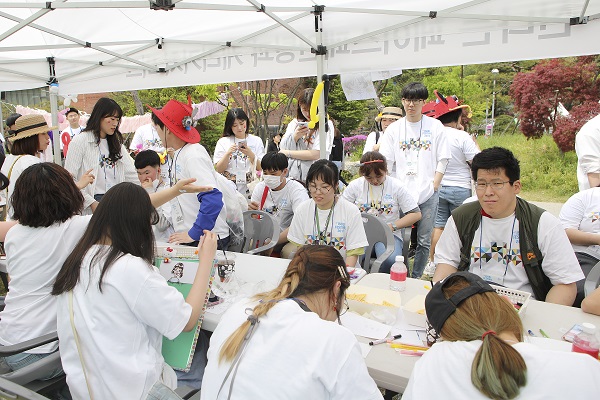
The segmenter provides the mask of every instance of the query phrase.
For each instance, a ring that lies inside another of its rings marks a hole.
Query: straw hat
[[[471,110],[469,105],[463,104],[461,105],[456,97],[457,96],[449,96],[445,97],[436,90],[434,90],[434,94],[436,95],[437,99],[428,103],[423,106],[422,113],[424,115],[432,117],[437,119],[441,116],[458,109],[467,109],[467,116],[471,118]]]
[[[56,126],[52,127],[49,127],[45,119],[42,115],[36,114],[31,114],[27,115],[24,115],[18,118],[15,123],[15,129],[12,131],[13,135],[8,139],[11,143],[17,140],[22,139],[43,133],[47,133],[49,130],[53,130],[57,128]]]
[[[403,117],[402,109],[398,107],[386,107],[376,116],[375,121],[379,122],[382,118],[399,119]]]
[[[200,135],[194,126],[196,126],[192,118],[193,114],[192,106],[175,100],[169,100],[164,107],[160,109],[150,108],[153,112],[175,136],[188,143],[198,143],[200,140]]]

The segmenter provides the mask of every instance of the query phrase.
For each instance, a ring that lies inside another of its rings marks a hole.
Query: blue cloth
[[[431,237],[434,225],[434,220],[437,213],[438,197],[438,192],[434,192],[433,195],[419,206],[422,216],[418,225],[417,244],[411,277],[418,279],[420,278],[424,270],[429,257],[429,253],[431,244]]]
[[[204,230],[211,230],[214,228],[216,221],[223,206],[223,195],[218,189],[214,189],[208,192],[198,193],[197,196],[200,206],[198,213],[197,218],[192,227],[188,232],[188,234],[194,241],[198,241],[202,235]]]
[[[437,228],[444,228],[446,223],[450,216],[453,210],[463,204],[464,201],[471,196],[471,189],[454,186],[442,186],[439,190],[439,198],[438,207],[436,215],[434,227]]]
[[[32,354],[34,353],[21,353],[10,356],[2,358],[12,371],[16,371],[40,360],[54,353]],[[37,377],[35,379],[46,380],[51,379],[59,376],[64,374],[63,370],[60,364],[55,367],[56,368],[48,373],[48,374]]]
[[[209,340],[204,330],[201,330],[198,338],[194,355],[192,361],[191,367],[189,372],[175,371],[178,379],[178,387],[183,386],[187,386],[195,389],[199,389],[201,388],[204,372],[207,362],[207,352],[209,344]]]
[[[390,273],[391,267],[395,261],[395,257],[402,255],[403,249],[403,240],[394,234],[395,243],[395,247],[394,251],[381,265],[379,271],[381,273]],[[383,243],[379,242],[374,245],[374,251],[377,257],[378,257],[385,252],[386,247]],[[404,263],[407,263],[406,259]]]

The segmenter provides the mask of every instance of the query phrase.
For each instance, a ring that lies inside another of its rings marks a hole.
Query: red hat
[[[437,99],[428,103],[423,106],[422,113],[424,115],[432,117],[437,119],[441,116],[458,109],[464,108],[468,109],[468,117],[472,116],[470,106],[466,105],[460,105],[457,96],[449,96],[445,97],[436,90],[434,90],[434,94],[436,95]]]
[[[152,111],[165,125],[175,136],[188,143],[198,143],[200,140],[200,135],[195,126],[196,121],[193,120],[193,110],[192,106],[175,100],[169,100],[163,108],[157,109],[149,107]]]

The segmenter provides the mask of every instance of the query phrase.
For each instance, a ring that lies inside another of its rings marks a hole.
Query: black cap
[[[491,286],[480,277],[470,272],[463,271],[454,273],[434,285],[427,295],[425,301],[425,308],[428,321],[439,335],[443,326],[447,319],[454,313],[461,302],[470,297],[476,294],[495,291]],[[462,289],[455,294],[451,298],[446,298],[442,289],[451,281],[453,277],[463,277],[470,285]]]

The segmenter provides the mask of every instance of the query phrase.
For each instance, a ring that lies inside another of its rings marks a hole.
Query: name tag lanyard
[[[321,244],[321,240],[325,245],[326,243],[325,239],[328,227],[333,217],[336,202],[335,200],[329,212],[324,229],[321,231],[320,225],[317,205],[315,203],[315,210],[314,222],[313,227],[317,229],[316,235],[317,237],[317,244]],[[332,233],[333,227],[333,222],[330,228],[330,236],[333,237]]]
[[[176,170],[177,160],[179,155],[187,144],[186,142],[177,153],[175,156],[174,160],[173,160],[169,163],[168,164],[168,171],[170,187],[172,187],[176,182],[177,184]],[[174,166],[174,179],[172,176],[172,170]]]
[[[421,136],[422,132],[423,116],[420,120],[419,135],[417,141],[414,146],[407,142],[407,125],[406,118],[404,118],[405,131],[404,132],[404,141],[402,146],[401,146],[404,152],[409,151],[408,156],[407,165],[407,169],[406,175],[418,175],[418,162],[420,153],[421,145]],[[416,160],[413,160],[413,151],[414,151],[412,147],[416,147]],[[406,152],[405,154],[405,160],[407,157]]]
[[[373,191],[373,185],[367,182],[369,189],[367,193],[367,203],[371,208],[375,208],[379,211],[381,209],[382,201],[385,189],[385,182],[382,183],[381,188],[382,188],[381,195],[377,201],[376,200]]]
[[[509,243],[508,252],[512,251],[512,243],[514,235],[514,229],[516,221],[516,214],[515,214],[511,230],[511,234]],[[483,214],[480,218],[480,236],[479,247],[481,253],[482,250],[482,244],[483,222]],[[505,267],[503,278],[504,279],[507,273],[508,265],[508,259],[510,256],[510,254],[506,254],[506,255],[502,257]],[[482,258],[480,253],[479,263],[480,271],[482,271]]]

